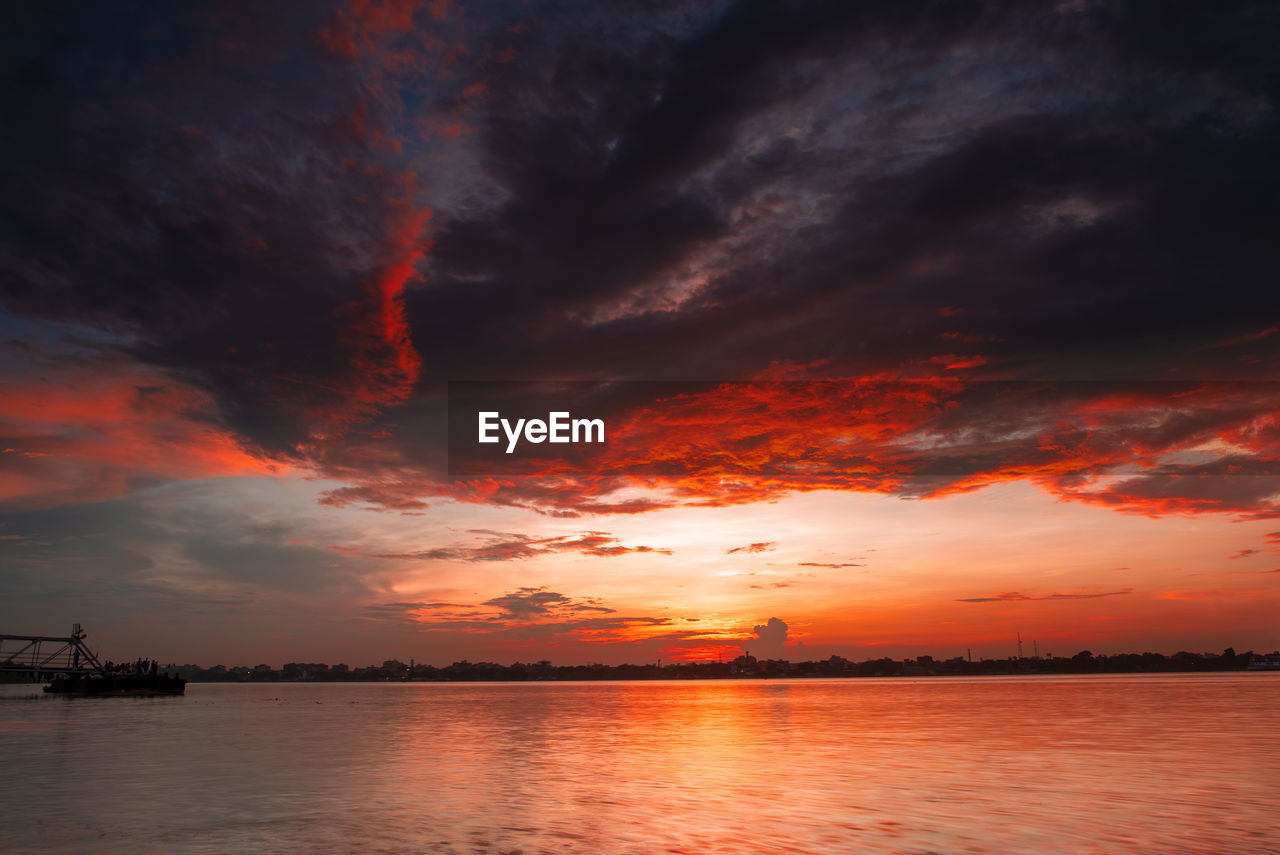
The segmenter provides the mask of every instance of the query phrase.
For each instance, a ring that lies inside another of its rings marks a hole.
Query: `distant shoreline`
[[[927,656],[902,660],[884,658],[856,662],[837,656],[817,661],[760,660],[745,654],[730,661],[608,665],[554,665],[547,661],[506,664],[461,661],[442,667],[387,660],[381,665],[355,669],[342,665],[331,666],[321,663],[288,663],[278,670],[271,667],[168,665],[161,670],[178,674],[191,682],[539,682],[610,680],[710,680],[768,678],[793,679],[842,677],[857,678],[1162,673],[1209,673],[1259,671],[1280,671],[1280,652],[1257,654],[1252,651],[1237,654],[1231,647],[1221,654],[1197,654],[1182,652],[1169,657],[1156,653],[1097,655],[1085,650],[1071,657],[1032,658],[970,661],[961,657],[940,661]]]

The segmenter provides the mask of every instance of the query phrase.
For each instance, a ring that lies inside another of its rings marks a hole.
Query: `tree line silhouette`
[[[432,682],[687,679],[718,679],[764,677],[869,677],[968,676],[1014,674],[1055,674],[1212,672],[1250,670],[1280,670],[1280,651],[1262,655],[1227,648],[1222,654],[1179,652],[1170,656],[1152,652],[1104,655],[1085,650],[1070,657],[1041,657],[969,660],[962,656],[938,661],[930,656],[899,660],[885,657],[857,662],[835,655],[823,660],[796,662],[779,659],[758,659],[746,653],[731,660],[611,665],[600,664],[556,665],[546,660],[530,663],[516,662],[510,665],[462,660],[443,667],[389,659],[378,666],[352,668],[344,664],[288,663],[278,670],[262,663],[254,667],[170,665],[164,667],[192,682],[364,682],[415,681]]]

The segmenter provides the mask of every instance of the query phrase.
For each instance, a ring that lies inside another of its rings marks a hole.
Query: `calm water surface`
[[[1054,678],[501,684],[191,684],[184,698],[75,699],[33,695],[30,687],[0,686],[0,852],[66,853],[650,853],[1201,853],[1255,855],[1280,852],[1279,674]]]

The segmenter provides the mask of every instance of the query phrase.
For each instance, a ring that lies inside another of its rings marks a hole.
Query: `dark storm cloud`
[[[937,335],[951,331],[990,343],[983,350],[1011,365],[1056,374],[1093,373],[1115,357],[1144,354],[1139,370],[1163,373],[1191,341],[1249,332],[1256,317],[1222,291],[1264,282],[1272,257],[1266,237],[1274,217],[1276,171],[1269,154],[1274,137],[1274,10],[1249,6],[1223,11],[1182,7],[1149,28],[1155,10],[1118,3],[1050,11],[1041,6],[954,4],[909,10],[884,4],[765,4],[742,2],[685,34],[623,30],[587,16],[563,29],[531,28],[520,43],[521,58],[496,78],[482,143],[503,202],[441,223],[429,265],[434,285],[412,302],[421,329],[461,343],[477,329],[454,322],[466,316],[506,345],[500,355],[469,351],[466,366],[476,373],[561,373],[575,369],[571,354],[590,352],[592,371],[636,372],[642,341],[649,372],[687,365],[732,376],[780,357],[887,363],[936,355]],[[1276,297],[1251,290],[1249,304],[1274,308]]]
[[[443,475],[442,381],[466,377],[743,379],[776,364],[815,365],[833,376],[892,372],[1062,379],[1276,376],[1274,231],[1277,223],[1277,8],[1274,4],[742,3],[650,3],[621,10],[587,2],[468,7],[464,13],[381,5],[146,5],[8,6],[4,11],[0,108],[9,118],[0,155],[0,298],[9,312],[103,329],[112,347],[210,395],[199,418],[227,425],[249,446],[291,458],[339,483],[323,501],[418,514],[436,498],[494,502],[560,515],[645,512],[676,498],[607,498],[625,479],[610,471],[568,485],[540,480],[451,482]],[[1211,472],[1167,467],[1100,487],[1096,477],[1138,443],[1148,457],[1210,435],[1206,411],[1105,435],[1043,431],[1050,410],[972,405],[951,414],[948,450],[960,471],[1042,479],[1058,495],[1123,508],[1274,513],[1260,481],[1182,478]],[[789,459],[768,461],[785,476],[727,498],[691,485],[671,458],[632,471],[698,502],[745,501],[822,484],[792,479]],[[981,478],[880,484],[851,460],[830,486],[928,496],[975,488]],[[1246,401],[1216,423],[1230,433],[1261,411]],[[1227,463],[1257,473],[1267,464],[1231,458]],[[1014,436],[1057,439],[1028,447]]]
[[[361,410],[361,397],[392,399],[371,363],[395,358],[394,346],[371,332],[377,299],[370,291],[396,252],[395,239],[410,212],[412,189],[391,154],[373,139],[379,117],[365,118],[367,97],[352,64],[334,61],[308,39],[321,20],[319,7],[276,5],[222,9],[194,4],[40,4],[7,6],[3,14],[4,70],[0,109],[9,119],[1,168],[0,294],[11,311],[96,325],[112,331],[122,349],[213,391],[222,417],[254,442],[279,452]]]
[[[419,341],[445,345],[447,370],[466,376],[665,375],[742,376],[777,360],[828,360],[823,371],[853,373],[913,366],[1060,379],[1271,376],[1276,353],[1258,318],[1275,311],[1277,296],[1260,288],[1275,263],[1268,235],[1275,222],[1275,61],[1264,33],[1276,33],[1274,10],[1249,5],[1212,13],[1181,5],[1152,29],[1153,10],[1127,5],[1044,7],[949,4],[925,15],[854,3],[832,6],[738,4],[684,31],[582,18],[529,29],[519,40],[520,58],[492,78],[489,112],[479,136],[493,191],[464,212],[441,210],[426,288],[409,297]],[[1025,402],[990,411],[976,399],[934,427],[955,429],[947,452],[964,473],[1062,470],[1088,434],[1056,434],[1057,443],[1027,443],[1047,428]],[[1093,468],[1126,457],[1135,447],[1172,449],[1254,417],[1260,401],[1237,401],[1234,409],[1167,414],[1107,432],[1109,452],[1052,481],[1065,496]],[[488,494],[491,501],[554,507],[565,494],[531,480]],[[1244,484],[1223,481],[1215,501],[1182,506],[1266,512]],[[1059,387],[1049,410],[1105,395],[1108,390]],[[625,510],[579,497],[561,503],[558,513]],[[1160,488],[1144,482],[1112,506],[1137,507]],[[908,495],[944,495],[936,481],[900,487]],[[945,473],[948,461],[934,452],[926,468]]]

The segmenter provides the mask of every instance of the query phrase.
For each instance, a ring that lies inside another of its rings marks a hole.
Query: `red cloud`
[[[773,550],[777,542],[769,541],[771,542],[756,542],[745,546],[733,548],[726,550],[726,554],[733,554],[741,552],[746,553],[759,553]]]
[[[947,354],[933,357],[930,361],[943,366],[945,370],[958,370],[986,365],[989,359],[980,355],[963,355]]]
[[[323,414],[340,423],[366,417],[386,406],[403,402],[412,394],[421,366],[421,358],[413,347],[402,300],[405,285],[416,276],[415,264],[423,258],[429,246],[422,238],[422,232],[431,215],[430,209],[414,207],[412,198],[416,190],[416,177],[410,172],[401,177],[403,196],[398,201],[400,225],[388,239],[388,262],[366,289],[366,300],[343,308],[345,324],[342,343],[352,358],[352,376],[342,385],[347,404],[345,410]]]
[[[251,453],[228,431],[219,426],[211,399],[200,391],[132,363],[119,362],[111,365],[66,362],[41,365],[38,377],[0,380],[0,396],[6,401],[0,423],[3,448],[0,458],[0,502],[27,507],[105,500],[122,494],[144,478],[195,478],[230,475],[278,474],[287,470],[287,465]]]
[[[630,405],[609,415],[608,443],[585,458],[511,457],[502,476],[443,481],[424,472],[408,477],[404,466],[388,466],[383,473],[349,469],[329,477],[351,476],[363,493],[333,491],[324,501],[337,505],[385,492],[389,508],[440,497],[529,508],[558,517],[592,513],[638,513],[671,506],[718,506],[774,499],[795,491],[834,490],[939,498],[1009,481],[1030,480],[1060,498],[1141,514],[1233,513],[1245,519],[1279,516],[1273,482],[1262,476],[1280,474],[1280,387],[1275,384],[1166,384],[974,383],[952,375],[915,377],[897,373],[805,380],[804,370],[784,365],[751,382],[715,384]]]

